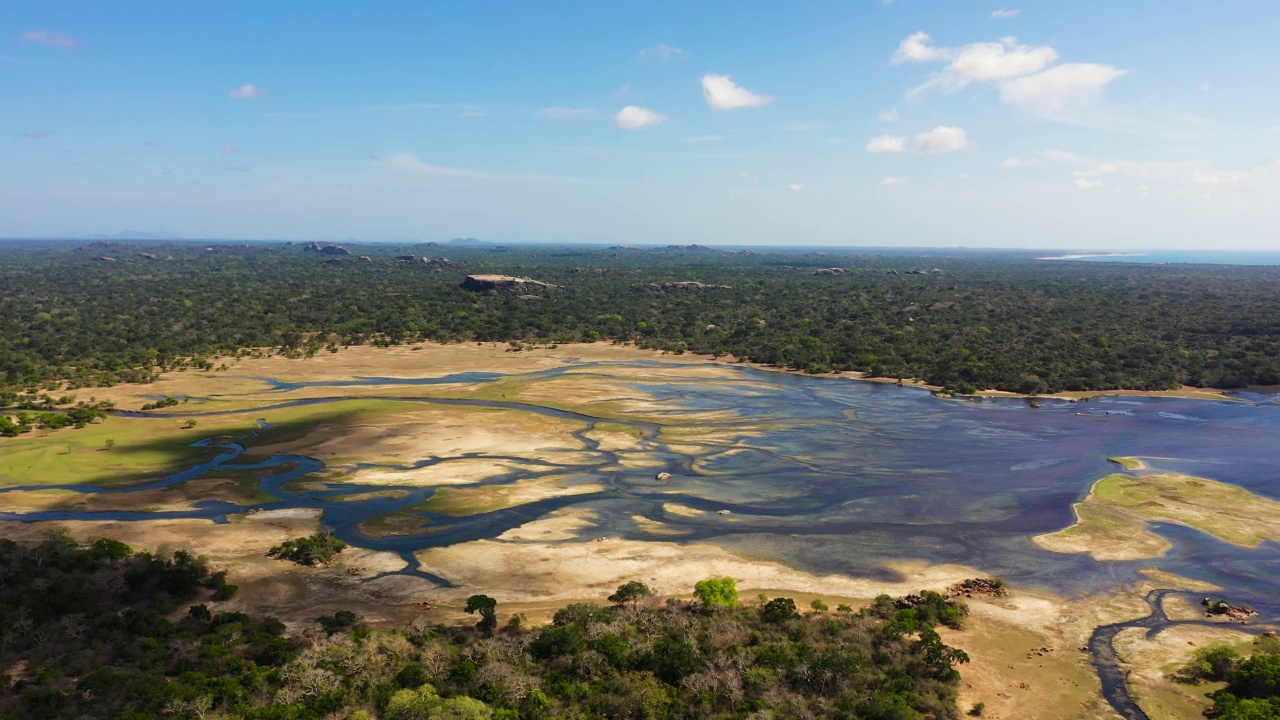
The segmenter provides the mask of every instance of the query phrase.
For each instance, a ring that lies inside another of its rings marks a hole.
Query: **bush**
[[[738,606],[738,594],[735,581],[732,577],[707,578],[696,583],[694,590],[696,596],[703,606],[708,609],[732,609]]]

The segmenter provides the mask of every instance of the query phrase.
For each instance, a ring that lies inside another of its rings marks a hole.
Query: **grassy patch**
[[[389,489],[366,492],[360,492],[344,495],[332,496],[327,499],[340,502],[360,502],[380,498],[401,499],[408,496],[408,492],[403,490]]]
[[[1117,464],[1127,470],[1134,471],[1146,469],[1146,464],[1142,461],[1136,458],[1128,457],[1112,457],[1107,460]]]
[[[1182,525],[1205,533],[1225,542],[1246,547],[1256,547],[1264,540],[1280,541],[1280,503],[1254,495],[1241,488],[1212,480],[1171,473],[1149,473],[1141,475],[1112,474],[1096,482],[1089,496],[1075,507],[1078,522],[1065,530],[1034,538],[1044,548],[1061,552],[1087,552],[1099,559],[1130,559],[1161,556],[1169,547],[1169,543],[1148,530],[1149,521]]]
[[[431,520],[415,514],[397,511],[370,517],[359,524],[357,528],[360,533],[371,538],[378,538],[422,534],[444,530],[448,526],[429,527]]]

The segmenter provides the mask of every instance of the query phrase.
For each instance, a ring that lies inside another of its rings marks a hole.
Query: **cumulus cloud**
[[[656,112],[648,108],[636,106],[626,106],[616,114],[612,122],[613,127],[623,130],[636,130],[660,124],[667,120],[668,116]]]
[[[918,94],[934,88],[950,94],[974,82],[999,82],[1039,71],[1056,61],[1060,55],[1050,46],[1030,46],[1018,43],[1015,37],[1007,37],[995,42],[974,43],[956,48],[934,46],[927,33],[917,32],[903,41],[891,59],[891,63],[947,61],[947,65],[939,72],[935,73],[923,84],[912,90],[909,94]]]
[[[918,134],[915,139],[914,152],[918,154],[936,154],[953,152],[970,148],[972,144],[964,130],[958,127],[940,126],[930,131]]]
[[[1103,184],[1099,181],[1094,181],[1084,177],[1078,177],[1075,181],[1075,186],[1081,190],[1091,190]]]
[[[43,44],[64,49],[72,49],[78,46],[79,42],[72,36],[62,33],[52,31],[45,29],[39,30],[31,30],[23,32],[20,39],[24,42]]]
[[[883,178],[881,185],[890,186],[902,185],[908,182],[908,178],[899,176],[891,176]]]
[[[900,64],[908,62],[930,62],[947,58],[942,49],[933,46],[930,36],[922,30],[912,34],[902,41],[890,60],[891,64]]]
[[[800,192],[806,190],[806,185],[804,184],[795,183],[788,186],[788,190],[795,192]]]
[[[906,144],[906,137],[890,135],[882,135],[873,138],[869,141],[865,149],[867,152],[878,153],[883,153],[904,152]]]
[[[1125,74],[1126,72],[1107,65],[1090,63],[1066,63],[1047,70],[1001,83],[1000,88],[1001,98],[1008,103],[1052,111],[1060,110],[1068,106],[1087,104],[1097,99],[1106,85]]]
[[[1034,160],[1026,159],[1018,157],[1011,157],[1001,162],[1001,168],[1017,168],[1034,166],[1040,164]]]
[[[686,56],[688,53],[683,49],[665,44],[659,44],[659,45],[641,50],[639,54],[642,59],[655,59],[661,61],[667,61]]]
[[[991,12],[991,18],[996,19],[1010,19],[1015,18],[1021,15],[1022,10],[1017,8],[1002,8]]]
[[[974,43],[958,47],[935,46],[927,33],[917,32],[903,40],[890,59],[891,64],[947,62],[941,70],[930,75],[927,81],[907,92],[910,97],[933,89],[949,94],[976,82],[996,85],[1004,102],[1029,108],[1048,114],[1076,105],[1085,105],[1097,100],[1105,86],[1126,73],[1122,70],[1099,63],[1070,63],[1054,66],[1061,56],[1049,45],[1032,46],[1019,43],[1015,37],[1005,37],[996,42]]]
[[[885,122],[895,122],[899,120],[899,113],[897,108],[890,108],[885,110],[880,111],[877,116],[880,121]]]
[[[723,111],[748,107],[768,105],[773,102],[774,97],[756,93],[740,86],[732,81],[731,77],[726,75],[708,74],[703,76],[701,82],[706,101],[711,108],[718,111]]]
[[[241,86],[229,92],[228,97],[235,99],[255,99],[261,97],[263,93],[262,89],[251,83]]]
[[[559,107],[549,107],[538,110],[538,115],[545,118],[559,120],[571,119],[585,116],[593,113],[595,109],[589,108]]]

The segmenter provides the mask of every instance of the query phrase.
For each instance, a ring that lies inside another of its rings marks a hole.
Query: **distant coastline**
[[[1095,252],[1093,253],[1082,253],[1041,257],[1035,258],[1038,260],[1073,260],[1095,258],[1139,257],[1145,256],[1141,253],[1119,252]]]

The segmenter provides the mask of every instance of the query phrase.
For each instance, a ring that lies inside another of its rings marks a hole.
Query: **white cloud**
[[[918,154],[934,154],[954,152],[966,149],[973,145],[962,128],[956,127],[940,126],[930,131],[919,134],[915,137],[914,151]]]
[[[890,108],[885,110],[880,111],[877,116],[880,121],[885,122],[895,122],[899,120],[899,113],[897,108]]]
[[[703,76],[701,82],[705,98],[709,106],[715,110],[722,111],[748,107],[768,105],[774,101],[773,97],[756,93],[746,89],[733,82],[730,76],[724,75],[708,74]]]
[[[426,163],[413,153],[395,153],[382,158],[370,156],[368,163],[374,166],[431,176],[481,180],[493,180],[515,182],[556,182],[564,179],[551,176],[527,175],[485,172]]]
[[[692,136],[684,138],[685,142],[698,143],[718,142],[724,139],[722,135],[700,135],[696,136]]]
[[[558,107],[549,107],[539,110],[537,114],[541,117],[558,120],[571,119],[593,114],[594,109],[590,108]]]
[[[228,93],[228,97],[235,99],[255,99],[263,96],[263,91],[256,85],[249,83],[241,86]]]
[[[1045,114],[1055,113],[1071,106],[1086,105],[1098,99],[1106,85],[1125,74],[1123,70],[1099,63],[1068,63],[1052,66],[1060,57],[1056,50],[1048,45],[1032,46],[1021,44],[1013,37],[1005,37],[996,42],[974,43],[958,47],[935,46],[927,33],[917,32],[904,39],[890,59],[891,64],[941,62],[947,63],[941,70],[930,75],[926,82],[908,91],[910,97],[933,89],[949,94],[976,82],[996,84],[1003,102],[1031,108]]]
[[[1090,190],[1101,185],[1102,183],[1098,181],[1093,181],[1084,177],[1080,177],[1075,180],[1075,186],[1081,190]]]
[[[1010,19],[1015,18],[1021,15],[1022,10],[1017,8],[1002,8],[991,12],[991,18],[996,19]]]
[[[933,46],[929,35],[919,31],[903,41],[891,59],[890,63],[949,61],[943,70],[932,75],[928,81],[910,91],[909,96],[935,88],[945,92],[954,92],[974,82],[997,82],[1022,76],[1042,70],[1058,59],[1058,53],[1049,46],[1031,46],[1020,44],[1012,37],[1003,38],[996,42],[975,43],[955,48]]]
[[[934,47],[931,43],[931,37],[926,33],[921,31],[912,34],[902,41],[890,60],[891,64],[900,64],[908,62],[928,62],[946,59],[941,49]]]
[[[893,186],[905,184],[909,181],[907,177],[900,177],[890,176],[884,178],[881,182],[882,185],[889,186]]]
[[[1162,181],[1188,183],[1199,185],[1224,185],[1261,179],[1278,169],[1276,165],[1258,167],[1251,170],[1226,171],[1214,169],[1207,160],[1186,161],[1115,161],[1099,163],[1088,169],[1075,172],[1077,179],[1088,180],[1094,178],[1117,177],[1149,181]]]
[[[890,135],[882,135],[873,138],[869,141],[865,149],[867,152],[878,153],[886,153],[903,152],[905,149],[906,137]]]
[[[1043,110],[1054,111],[1073,105],[1087,104],[1097,99],[1106,85],[1125,74],[1126,72],[1107,65],[1090,63],[1066,63],[1041,72],[1000,83],[1001,99],[1011,104],[1027,106]]]
[[[739,177],[743,179],[746,183],[752,187],[759,187],[761,183],[760,178],[744,170],[738,173]]]
[[[613,127],[623,130],[636,130],[660,124],[667,120],[668,116],[656,112],[648,108],[633,106],[626,106],[616,114],[612,122]]]
[[[1010,157],[1001,163],[1001,167],[1010,168],[1032,167],[1042,165],[1044,160],[1061,163],[1079,163],[1087,160],[1069,152],[1051,149],[1037,151],[1035,158]]]
[[[788,190],[796,192],[801,192],[806,189],[806,185],[804,184],[795,183],[788,186]]]
[[[688,53],[682,49],[665,44],[659,44],[659,45],[641,50],[639,54],[642,59],[655,59],[661,61],[667,61],[686,56]]]
[[[72,49],[78,46],[79,42],[73,37],[69,35],[44,29],[26,31],[21,34],[20,39],[24,42],[44,44],[64,49]]]
[[[222,150],[223,154],[230,155],[238,154],[242,152],[240,148],[233,144],[226,144]]]

